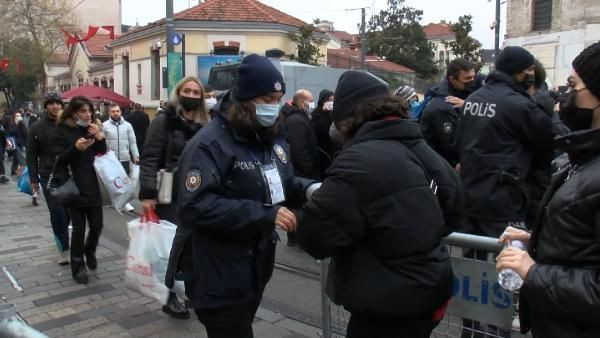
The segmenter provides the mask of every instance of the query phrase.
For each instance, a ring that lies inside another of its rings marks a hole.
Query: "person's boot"
[[[9,178],[4,175],[1,175],[0,178],[0,183],[2,184],[6,184],[10,182]]]
[[[87,284],[89,281],[89,276],[88,278],[86,267],[82,257],[74,258],[76,257],[71,257],[71,263],[72,275],[75,281],[80,284]]]
[[[96,270],[97,266],[97,260],[95,256],[95,253],[85,253],[86,263],[87,267],[91,270]]]
[[[170,291],[167,304],[162,307],[162,311],[167,314],[176,319],[189,319],[190,315],[188,311],[183,304],[181,304],[177,298],[176,294]]]

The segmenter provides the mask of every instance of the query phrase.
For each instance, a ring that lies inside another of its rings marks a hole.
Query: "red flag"
[[[103,29],[109,31],[110,33],[110,39],[113,40],[115,39],[114,26],[110,25],[111,26],[102,26]]]
[[[88,32],[86,36],[78,40],[81,41],[87,41],[96,35],[98,30],[99,30],[99,27],[92,26],[88,26]]]
[[[76,37],[72,35],[68,32],[61,26],[60,28],[66,36],[67,38],[66,44],[68,49],[71,45],[72,45],[76,44],[78,40],[77,39]]]

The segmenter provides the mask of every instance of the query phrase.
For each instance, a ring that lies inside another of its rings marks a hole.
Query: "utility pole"
[[[495,38],[495,59],[497,59],[500,52],[500,30],[501,10],[501,0],[496,0],[496,13]]]
[[[365,14],[365,10],[364,6],[361,10],[362,15],[361,22],[360,42],[361,44],[361,69],[365,70],[366,68],[366,64],[365,60],[367,43],[366,38],[366,31],[365,33],[366,27],[365,19],[366,13]]]
[[[174,45],[172,41],[171,40],[172,35],[174,34],[173,1],[174,0],[166,0],[166,24],[167,46],[167,53],[173,53],[174,51]]]

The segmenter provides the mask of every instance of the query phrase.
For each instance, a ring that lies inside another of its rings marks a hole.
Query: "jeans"
[[[101,206],[94,206],[92,207],[71,207],[68,209],[72,220],[73,226],[71,246],[71,260],[76,259],[82,262],[84,254],[95,256],[96,251],[103,226],[103,211]],[[86,229],[86,219],[89,225],[89,229],[87,239],[85,235]]]
[[[40,179],[40,183],[50,214],[50,220],[55,239],[59,252],[68,251],[70,247],[69,242],[69,237],[68,226],[70,222],[70,218],[66,209],[62,206],[53,204],[47,187],[49,177],[42,176]]]

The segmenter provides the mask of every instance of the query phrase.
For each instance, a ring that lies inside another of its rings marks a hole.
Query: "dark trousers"
[[[69,242],[69,237],[68,226],[70,222],[70,218],[68,212],[63,206],[55,205],[52,201],[47,188],[49,177],[40,177],[40,183],[48,208],[50,215],[50,220],[55,239],[59,252],[68,251],[70,247]]]
[[[92,207],[72,207],[68,209],[72,220],[73,226],[71,246],[71,261],[81,262],[84,254],[91,255],[95,255],[96,250],[99,240],[103,225],[103,211],[101,206],[96,206]],[[87,240],[85,235],[86,231],[86,219],[89,225]],[[72,268],[77,269],[76,263]]]
[[[256,299],[246,303],[237,304],[221,308],[213,309],[195,309],[199,321],[205,326],[209,338],[253,338],[252,322],[260,304],[260,299]]]
[[[121,163],[127,175],[130,175],[130,162],[128,161],[121,161]]]
[[[24,157],[25,155],[23,151],[23,147],[17,146],[14,151],[11,168],[11,175],[16,173],[19,165],[24,165]]]
[[[4,164],[5,154],[5,147],[0,147],[0,176],[2,176],[6,175]],[[4,139],[0,139],[0,142],[4,142]]]
[[[383,318],[367,316],[361,316],[351,315],[347,329],[347,338],[396,338],[400,337],[421,338],[429,338],[433,329],[437,326],[439,322],[435,322],[431,320],[419,320],[403,321],[396,318]]]

